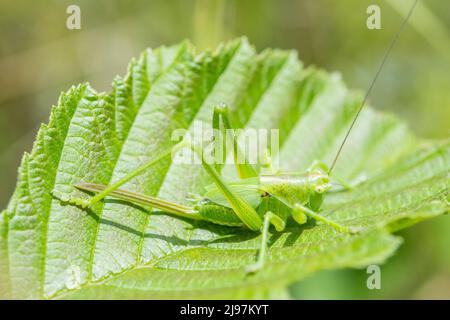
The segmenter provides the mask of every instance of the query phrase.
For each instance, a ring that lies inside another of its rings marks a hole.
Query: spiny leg
[[[260,248],[256,262],[252,264],[247,266],[245,270],[248,273],[254,273],[260,270],[264,266],[266,259],[266,255],[268,243],[268,239],[269,227],[271,223],[279,233],[285,229],[285,222],[279,217],[270,211],[268,211],[265,213],[263,225],[261,231],[262,234],[261,239],[261,243]]]
[[[219,174],[214,168],[214,167],[206,162],[203,156],[202,150],[198,146],[190,144],[191,150],[195,152],[200,158],[203,166],[205,170],[210,176],[220,191],[224,195],[231,207],[235,213],[244,224],[251,230],[255,231],[259,230],[262,224],[261,218],[253,207],[243,198],[232,190]]]
[[[104,188],[93,197],[88,200],[80,198],[61,199],[65,202],[84,208],[90,207],[100,201],[123,185],[137,176],[143,173],[156,163],[167,157],[173,153],[171,152],[176,152],[187,145],[185,142],[180,142],[174,146],[162,152],[154,158],[149,161],[143,165],[134,170],[113,184],[109,185]],[[83,189],[83,184],[79,184],[74,187],[79,187],[79,189]]]
[[[93,197],[88,200],[77,198],[62,199],[66,202],[85,208],[87,208],[100,201],[115,191],[121,186],[135,177],[141,174],[157,162],[168,156],[173,152],[176,152],[183,148],[188,147],[197,154],[200,158],[203,166],[207,172],[212,178],[219,189],[224,195],[236,214],[248,228],[255,231],[260,229],[262,222],[258,214],[252,206],[244,199],[231,190],[213,167],[205,161],[202,150],[197,146],[187,142],[182,141],[173,147],[161,153],[155,158],[128,174],[124,177],[111,185],[105,187]],[[88,190],[88,184],[79,184],[77,188]]]
[[[186,141],[182,141],[173,147],[164,151],[156,157],[140,167],[136,169],[118,181],[106,187],[95,196],[88,200],[78,198],[62,199],[64,201],[85,208],[89,207],[103,199],[124,184],[147,170],[153,165],[159,161],[173,153],[178,151],[183,148],[188,147],[197,154],[200,158],[203,166],[207,172],[212,178],[214,182],[225,197],[236,214],[245,225],[250,229],[254,231],[259,230],[262,224],[261,218],[252,206],[244,199],[233,191],[223,180],[214,168],[214,167],[206,162],[203,156],[203,150],[196,145],[193,144]],[[224,110],[216,109],[225,115],[225,126],[230,126],[229,122],[227,109]],[[217,122],[218,116],[215,115],[216,120],[212,122]],[[82,189],[82,185],[77,186]]]
[[[117,189],[112,191],[107,195],[115,198],[150,207],[159,209],[174,215],[186,218],[197,220],[201,220],[202,218],[194,207],[185,206],[174,202],[143,194],[119,189]],[[97,193],[101,192],[109,186],[99,184],[85,183],[77,185],[77,188],[86,191]]]
[[[89,200],[80,198],[66,198],[62,196],[60,197],[64,202],[85,208],[90,207],[100,201],[126,183],[137,176],[143,173],[156,163],[160,161],[171,154],[176,152],[185,147],[189,147],[194,150],[192,145],[184,141],[182,141],[176,145],[162,152],[154,158],[149,161],[128,174],[116,182],[106,187]],[[231,125],[229,120],[228,109],[226,105],[222,104],[214,107],[213,120],[213,127],[219,129],[220,125],[220,119],[222,119],[225,129],[231,129]],[[53,195],[57,195],[55,191]],[[202,157],[201,152],[200,153],[200,157]]]
[[[295,215],[299,215],[303,214],[317,221],[319,221],[334,228],[336,230],[340,232],[349,233],[356,233],[360,231],[360,229],[358,228],[344,226],[325,217],[317,213],[305,206],[300,204],[295,204],[293,208],[293,214],[295,219]]]
[[[246,178],[255,177],[258,175],[255,169],[249,164],[246,154],[242,155],[242,151],[240,150],[235,132],[230,120],[229,112],[229,108],[226,104],[222,103],[214,107],[213,116],[213,121],[212,125],[215,130],[221,132],[222,139],[228,136],[226,130],[232,130],[233,148],[233,152],[234,162],[237,170],[238,176],[242,179]],[[224,164],[227,155],[226,148],[226,142],[224,139],[222,144],[223,152],[223,158],[222,160]],[[239,159],[244,159],[244,163],[239,163]],[[220,124],[222,119],[222,127]],[[215,136],[215,140],[219,137]]]

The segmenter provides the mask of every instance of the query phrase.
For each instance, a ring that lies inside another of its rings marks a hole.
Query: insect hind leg
[[[231,131],[231,136],[233,143],[233,152],[234,162],[238,175],[241,179],[255,177],[258,175],[255,169],[249,162],[247,158],[246,154],[242,154],[242,152],[239,147],[238,142],[237,136],[235,130],[232,126],[228,106],[223,103],[214,106],[212,126],[215,131],[215,139],[223,139],[221,147],[222,149],[222,161],[224,164],[227,154],[227,149],[226,151],[227,142],[225,138],[228,137],[228,131]],[[240,159],[244,159],[244,163],[240,163]],[[220,136],[216,135],[220,132]]]
[[[165,150],[161,152],[152,159],[147,162],[126,175],[124,177],[110,185],[107,186],[90,199],[89,200],[80,198],[71,197],[67,197],[54,190],[53,193],[54,196],[69,204],[75,205],[85,209],[93,205],[102,200],[107,196],[111,194],[124,184],[147,171],[151,167],[160,161],[174,153],[180,150],[181,148],[186,147],[186,143],[182,141],[174,146]],[[80,185],[75,185],[76,187]]]

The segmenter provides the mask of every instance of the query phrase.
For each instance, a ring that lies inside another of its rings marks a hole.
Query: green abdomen
[[[228,226],[243,226],[242,222],[234,212],[231,208],[226,207],[212,203],[207,203],[202,205],[198,210],[198,214],[205,220],[216,224]]]

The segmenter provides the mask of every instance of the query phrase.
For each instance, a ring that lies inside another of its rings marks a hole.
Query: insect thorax
[[[329,179],[326,174],[317,172],[313,172],[309,173],[301,174],[262,175],[260,178],[261,189],[271,195],[292,205],[298,203],[309,206],[312,210],[318,210],[321,204],[322,204],[324,192],[329,189]]]

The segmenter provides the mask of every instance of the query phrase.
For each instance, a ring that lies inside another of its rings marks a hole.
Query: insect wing
[[[235,193],[241,197],[245,200],[254,208],[258,206],[261,200],[261,191],[259,190],[259,186],[258,179],[252,178],[247,179],[242,179],[241,181],[228,183],[229,188]],[[206,191],[205,197],[211,201],[220,205],[231,208],[231,207],[226,198],[221,191],[217,186],[213,184],[206,187],[207,193]]]

